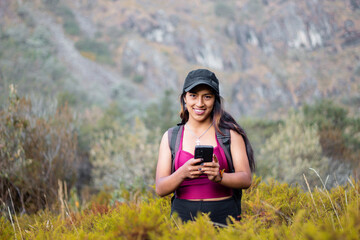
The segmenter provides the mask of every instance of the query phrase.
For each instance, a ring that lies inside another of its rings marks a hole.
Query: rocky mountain
[[[18,21],[25,21],[22,12],[32,17],[34,25],[44,26],[51,34],[57,56],[69,72],[78,82],[80,88],[84,88],[89,95],[99,95],[97,99],[108,99],[117,94],[120,99],[130,93],[135,98],[150,100],[155,98],[168,89],[180,94],[181,85],[187,73],[194,68],[209,68],[216,73],[221,83],[221,91],[227,104],[227,108],[238,117],[243,115],[277,117],[292,107],[298,107],[305,103],[311,103],[321,98],[330,98],[357,114],[360,108],[360,0],[306,0],[302,1],[286,0],[196,0],[192,1],[98,0],[53,0],[19,1],[2,0],[0,4],[0,19],[5,30]]]

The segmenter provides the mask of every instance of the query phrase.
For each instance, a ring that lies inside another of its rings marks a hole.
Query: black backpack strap
[[[224,128],[220,128],[220,130],[223,134],[219,133],[221,132],[216,132],[216,135],[219,143],[225,154],[229,168],[230,172],[235,172],[235,169],[233,164],[230,146],[231,141],[230,130]],[[242,189],[233,189],[233,196],[235,199],[236,204],[238,208],[238,213],[241,214],[241,203],[242,193]],[[240,214],[236,220],[240,220]]]
[[[184,125],[179,125],[178,123],[178,125],[169,129],[168,130],[168,140],[169,146],[171,153],[171,172],[172,174],[175,170],[175,159],[177,151],[178,151],[181,139],[181,135],[183,130]],[[171,206],[176,196],[176,192],[174,192],[174,194],[171,199]]]
[[[173,127],[168,130],[168,141],[171,152],[171,172],[172,174],[175,170],[175,157],[180,145],[182,130],[183,132],[183,126],[185,125],[178,125],[174,127]]]
[[[231,152],[230,147],[231,140],[230,133],[230,129],[220,128],[220,130],[223,134],[219,133],[221,132],[216,132],[216,135],[218,140],[221,147],[224,151],[227,161],[230,171],[231,172],[235,172],[235,170],[233,164]]]

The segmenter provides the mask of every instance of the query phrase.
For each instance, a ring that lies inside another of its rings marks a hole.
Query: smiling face
[[[215,101],[215,96],[210,87],[206,85],[199,85],[187,92],[184,98],[185,104],[186,102],[186,107],[189,113],[189,120],[193,120],[201,122],[210,121],[211,113],[213,109]]]

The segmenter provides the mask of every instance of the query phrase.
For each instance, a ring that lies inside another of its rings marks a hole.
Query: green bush
[[[52,207],[57,201],[58,180],[66,182],[69,190],[76,180],[76,172],[77,160],[76,151],[77,138],[74,129],[72,112],[65,106],[61,108],[57,109],[56,113],[47,117],[39,117],[34,114],[31,101],[26,99],[18,97],[14,88],[11,89],[8,106],[0,112],[0,199],[8,206],[12,206],[11,202],[14,202],[15,211],[34,212],[47,207]]]
[[[104,43],[89,39],[85,39],[83,40],[79,40],[79,41],[75,43],[75,46],[80,52],[91,53],[95,54],[95,60],[104,63],[108,63],[108,64],[112,63],[112,55],[107,45]]]
[[[65,20],[66,19],[73,19],[75,18],[73,13],[71,9],[64,5],[61,5],[53,9],[53,12],[58,16]]]
[[[317,124],[320,129],[328,128],[332,128],[334,127],[342,129],[347,125],[347,114],[348,114],[346,110],[340,107],[335,105],[331,100],[322,100],[317,102],[313,105],[305,105],[303,108],[303,114],[304,112],[306,122],[310,124]]]
[[[66,33],[70,35],[77,36],[81,35],[81,31],[75,19],[66,19],[65,21],[64,19],[63,27]]]
[[[216,16],[225,18],[230,19],[234,19],[235,15],[235,11],[233,7],[228,5],[227,3],[222,2],[218,2],[215,4],[214,11]]]
[[[46,4],[56,15],[62,18],[63,22],[63,27],[66,33],[70,35],[76,36],[80,36],[81,35],[81,31],[79,26],[74,15],[74,14],[71,9],[66,6],[61,4],[59,5],[57,1],[58,0],[50,0],[57,3],[51,4]]]
[[[133,81],[138,84],[140,84],[144,82],[144,76],[140,75],[135,74],[137,75],[133,76]]]
[[[146,107],[145,112],[143,119],[147,129],[151,130],[160,131],[161,134],[165,132],[169,128],[176,125],[180,120],[178,112],[179,108],[180,110],[180,105],[177,99],[173,99],[173,96],[175,96],[174,92],[170,90],[166,90],[156,102],[152,102]],[[160,138],[156,140],[160,142]]]
[[[256,157],[260,154],[260,151],[262,147],[265,143],[267,139],[269,139],[272,135],[278,131],[279,127],[283,125],[284,123],[280,120],[275,121],[275,120],[260,119],[250,118],[243,118],[239,120],[239,122],[240,126],[245,130],[251,143]]]
[[[360,151],[360,118],[349,116],[347,110],[337,105],[333,102],[329,100],[321,100],[312,105],[305,105],[303,108],[306,123],[312,125],[317,125],[319,128],[320,142],[325,156],[338,161],[351,163],[355,167],[360,167],[358,164]]]
[[[146,139],[152,139],[149,135],[153,133],[148,130],[140,119],[136,119],[133,127],[125,123],[118,122],[114,123],[112,127],[99,132],[93,137],[93,144],[90,151],[91,155],[91,160],[93,167],[92,174],[95,186],[101,189],[105,184],[116,188],[122,185],[129,187],[147,187],[154,182],[158,145],[160,137],[158,134],[151,142]]]
[[[284,125],[279,127],[279,131],[274,133],[264,144],[257,159],[258,169],[258,174],[266,178],[272,177],[279,181],[284,181],[292,184],[295,183],[303,183],[303,173],[309,173],[309,168],[313,168],[322,173],[327,173],[327,169],[329,164],[329,160],[322,156],[322,151],[318,134],[318,129],[316,125],[310,126],[306,125],[305,122],[304,115],[300,113],[292,113],[285,121]],[[309,180],[312,184],[316,183],[317,178],[315,174],[312,174]]]

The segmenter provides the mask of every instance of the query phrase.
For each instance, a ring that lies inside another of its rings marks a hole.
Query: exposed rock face
[[[267,70],[262,75],[256,74],[239,79],[232,90],[233,102],[232,109],[238,109],[240,114],[252,114],[254,109],[260,115],[269,113],[284,108],[295,107],[322,97],[328,97],[339,98],[341,94],[347,92],[348,96],[359,96],[356,92],[343,88],[350,85],[355,78],[342,76],[339,72],[334,75],[329,74],[333,67],[328,58],[335,58],[342,59],[339,55],[344,53],[345,48],[359,46],[360,42],[360,26],[354,27],[354,20],[347,20],[343,23],[337,19],[337,13],[326,11],[327,7],[325,1],[317,0],[298,3],[287,1],[272,1],[277,3],[277,7],[271,10],[261,25],[256,21],[255,17],[246,23],[239,21],[233,23],[226,28],[226,32],[229,38],[235,39],[241,54],[241,69],[244,71],[258,68],[259,61],[254,60],[254,56],[262,61]],[[359,65],[358,57],[360,50],[352,54],[352,59]],[[351,84],[359,90],[360,81],[356,76],[356,84]],[[246,4],[240,10],[247,11]],[[346,59],[348,65],[352,65],[351,61]],[[265,6],[270,5],[270,1],[266,1]],[[313,59],[306,57],[312,55]],[[323,72],[325,76],[320,76]]]
[[[172,15],[168,16],[163,10],[158,10],[155,14],[151,14],[151,16],[153,20],[153,24],[144,35],[146,39],[160,43],[162,43],[171,45],[175,43],[175,36],[174,36],[177,23],[177,17]]]
[[[155,94],[159,94],[165,89],[171,89],[176,90],[176,84],[177,77],[176,73],[169,63],[169,61],[165,55],[157,51],[145,42],[141,40],[137,40],[133,39],[128,41],[125,46],[122,58],[123,66],[126,66],[127,70],[132,77],[136,82],[136,78],[140,79],[138,83],[141,84],[151,92]]]
[[[234,38],[241,49],[245,49],[248,44],[261,48],[265,54],[271,54],[276,52],[280,52],[289,48],[312,50],[322,46],[334,39],[334,33],[336,29],[336,25],[333,21],[328,13],[324,12],[322,4],[320,3],[308,2],[306,9],[308,14],[304,13],[303,9],[298,6],[293,2],[287,2],[272,16],[261,26],[254,24],[250,25],[237,22],[227,29],[229,37]]]
[[[215,38],[208,33],[205,28],[194,29],[190,27],[180,30],[177,36],[177,46],[181,51],[187,61],[191,63],[200,65],[218,70],[223,70],[224,67],[221,45],[219,45]]]
[[[131,13],[125,18],[121,25],[125,30],[135,32],[144,38],[150,41],[157,42],[162,44],[173,45],[175,42],[175,31],[178,21],[177,17],[174,15],[168,15],[162,10],[158,10],[154,13],[149,12],[144,15],[141,15],[137,12]]]
[[[274,116],[280,111],[286,112],[288,108],[300,106],[304,103],[310,103],[319,98],[328,97],[358,109],[360,87],[360,0],[315,0],[293,1],[282,0],[212,1],[208,0],[188,1],[145,1],[141,0],[119,1],[106,1],[86,0],[74,2],[69,0],[61,2],[74,10],[77,22],[85,37],[108,44],[115,63],[110,69],[122,76],[124,81],[139,88],[148,90],[148,98],[155,97],[161,92],[170,88],[178,92],[186,73],[195,68],[209,68],[217,73],[224,88],[223,94],[236,117],[246,114],[260,116]],[[75,64],[80,70],[91,65],[82,59]],[[219,15],[219,8],[228,10]]]

